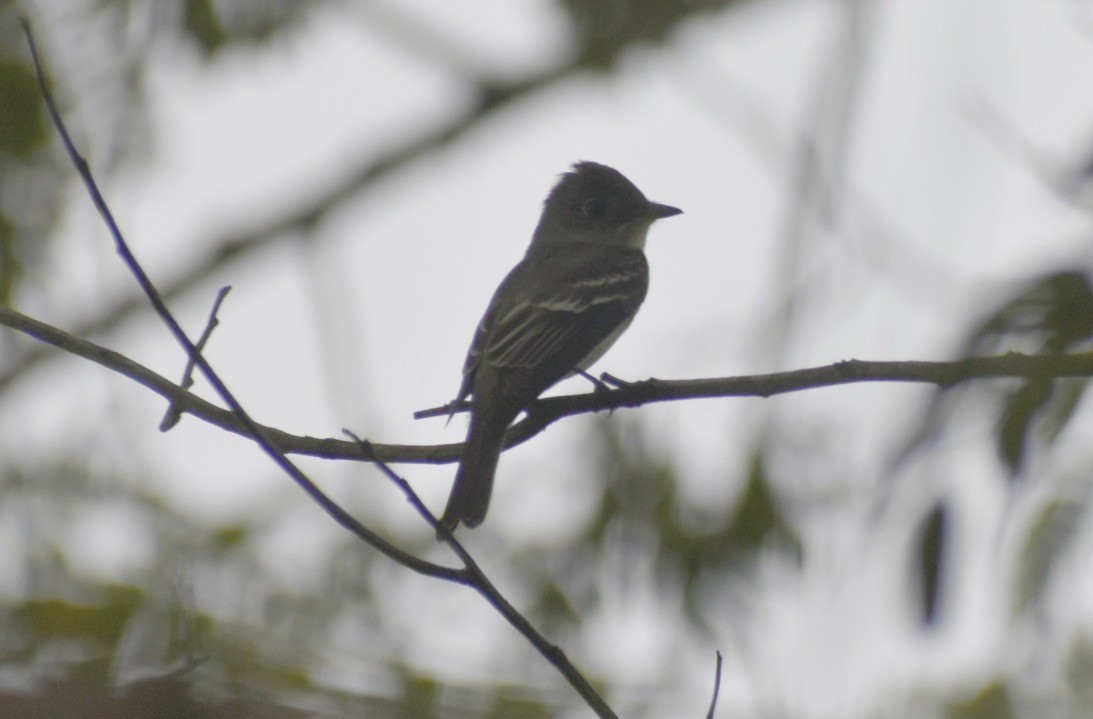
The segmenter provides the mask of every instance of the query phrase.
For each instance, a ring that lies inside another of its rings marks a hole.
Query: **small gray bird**
[[[648,229],[655,220],[681,214],[681,209],[648,201],[635,185],[615,169],[592,162],[580,162],[561,177],[546,199],[542,215],[523,260],[510,271],[495,292],[474,337],[463,367],[463,379],[455,403],[472,396],[470,423],[458,472],[441,523],[451,532],[462,522],[471,528],[480,524],[486,515],[497,464],[510,423],[544,391],[571,373],[584,370],[602,356],[629,325],[647,294],[649,270],[644,250]]]

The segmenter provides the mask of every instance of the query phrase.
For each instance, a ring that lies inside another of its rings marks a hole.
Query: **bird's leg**
[[[610,391],[612,389],[605,380],[608,375],[604,375],[605,379],[596,378],[584,370],[577,368],[575,372],[589,381],[593,384],[595,393]]]
[[[596,392],[601,392],[610,391],[613,389],[625,389],[633,386],[636,383],[616,377],[608,372],[602,373],[599,378],[593,376],[584,370],[576,369],[575,372],[589,381],[593,384]]]
[[[608,386],[620,389],[624,389],[633,386],[634,382],[624,380],[614,376],[607,372],[601,374],[598,384],[605,386]]]

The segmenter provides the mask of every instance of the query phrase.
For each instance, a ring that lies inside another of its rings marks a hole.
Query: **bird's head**
[[[656,220],[680,214],[681,210],[671,206],[649,201],[635,185],[617,170],[601,164],[585,161],[574,165],[571,171],[563,174],[544,202],[543,212],[533,238],[532,248],[569,243],[595,243],[643,249],[648,228]]]

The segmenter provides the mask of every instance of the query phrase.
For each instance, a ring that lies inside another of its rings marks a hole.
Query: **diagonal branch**
[[[116,249],[155,311],[167,326],[173,336],[230,409],[232,414],[246,432],[279,467],[295,481],[335,522],[395,561],[421,574],[460,581],[461,571],[429,562],[406,552],[366,527],[326,495],[282,452],[243,408],[180,325],[168,308],[146,272],[131,251],[85,160],[77,150],[60,115],[46,81],[36,44],[28,20],[22,19],[22,25],[38,80],[39,88],[53,123],[58,132],[66,152],[84,183],[87,191],[113,239]]]
[[[219,323],[218,315],[220,307],[232,287],[224,286],[219,290],[211,310],[204,330],[196,344],[197,351],[203,352],[212,333]],[[160,430],[165,432],[174,427],[181,420],[181,412],[171,404],[160,424]],[[193,384],[193,373],[195,369],[195,360],[192,355],[187,362],[180,385],[181,389],[188,390]]]
[[[705,719],[714,719],[718,700],[721,681],[723,659],[720,651],[715,651],[715,668],[714,687],[711,702]]]
[[[415,509],[450,547],[463,564],[467,575],[465,583],[482,595],[485,600],[531,643],[536,650],[563,675],[601,719],[618,719],[617,715],[575,665],[570,661],[561,647],[552,643],[533,626],[508,600],[493,583],[462,544],[428,509],[407,481],[395,472],[385,463],[375,457],[371,443],[363,440],[348,430],[343,430],[362,450],[368,459],[374,463],[405,495]],[[718,659],[718,676],[720,673],[720,653]]]

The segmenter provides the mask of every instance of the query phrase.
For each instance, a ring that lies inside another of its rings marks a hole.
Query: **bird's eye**
[[[590,198],[583,203],[581,207],[581,213],[585,218],[595,220],[601,219],[605,216],[607,209],[607,204],[602,198]]]

